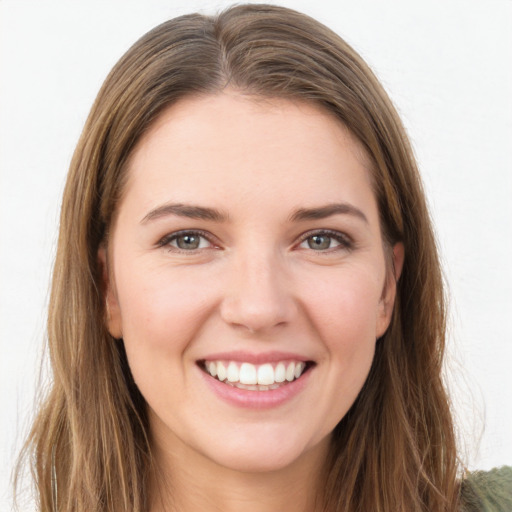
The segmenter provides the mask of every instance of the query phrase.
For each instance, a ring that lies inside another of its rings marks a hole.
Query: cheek
[[[138,265],[136,270],[129,265],[125,265],[121,275],[115,276],[120,284],[117,288],[124,342],[134,377],[137,381],[137,375],[147,375],[156,380],[160,370],[169,374],[169,364],[182,366],[182,356],[210,313],[214,301],[210,287],[200,286],[201,277],[185,271],[169,272],[169,268],[151,268]]]
[[[380,283],[375,278],[375,274],[356,269],[345,269],[319,286],[309,300],[311,309],[319,320],[317,324],[330,333],[329,338],[350,338],[354,335],[362,334],[365,330],[374,334],[382,290]]]
[[[196,273],[178,269],[172,273],[164,265],[157,267],[138,265],[125,265],[122,274],[117,276],[117,282],[121,284],[117,288],[118,296],[121,312],[124,336],[131,331],[138,330],[150,332],[156,330],[160,330],[169,334],[179,335],[182,329],[185,332],[197,324],[200,317],[210,306],[209,288],[201,276]]]
[[[309,306],[306,308],[317,331],[327,349],[328,356],[333,363],[332,367],[333,371],[341,373],[346,376],[351,375],[355,376],[368,370],[372,362],[376,340],[376,331],[381,293],[381,283],[375,279],[375,273],[368,272],[364,269],[352,268],[339,273],[336,277],[329,280],[313,294],[309,298]]]
[[[376,322],[381,291],[380,283],[375,278],[376,273],[368,272],[366,268],[350,267],[332,273],[329,279],[325,280],[323,286],[315,286],[315,293],[310,293],[303,309],[309,314],[309,323],[324,348],[318,367],[318,376],[322,393],[318,395],[315,401],[318,410],[325,411],[323,415],[323,427],[321,434],[325,435],[332,430],[347,413],[359,394],[367,378],[374,357],[376,342]]]
[[[123,340],[131,372],[138,387],[152,409],[160,411],[167,410],[172,396],[173,410],[190,400],[187,383],[191,366],[187,360],[187,349],[193,342],[209,314],[213,300],[208,288],[198,286],[201,278],[194,279],[192,275],[185,271],[169,272],[169,268],[156,268],[137,266],[136,270],[129,265],[124,265],[123,274],[118,276],[118,295],[122,321]],[[162,394],[162,388],[168,391]]]

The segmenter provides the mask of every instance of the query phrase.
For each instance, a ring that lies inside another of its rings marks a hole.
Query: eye
[[[178,232],[172,233],[159,240],[158,246],[163,247],[168,247],[172,250],[187,251],[193,251],[202,249],[211,248],[213,245],[202,232],[194,231],[182,231]]]
[[[311,249],[318,252],[338,249],[347,249],[351,248],[352,244],[349,238],[342,233],[334,231],[319,231],[312,233],[306,233],[303,238],[302,242],[300,243],[299,247],[305,249]]]

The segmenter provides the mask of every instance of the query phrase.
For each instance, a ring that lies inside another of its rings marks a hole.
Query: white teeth
[[[291,382],[301,376],[306,367],[306,363],[302,361],[298,362],[279,362],[276,364],[266,363],[258,366],[251,363],[245,362],[241,363],[233,361],[205,361],[204,368],[212,377],[216,377],[220,381],[244,389],[262,391],[279,388],[286,381]]]
[[[250,385],[258,384],[258,380],[256,368],[253,364],[249,363],[242,363],[239,374],[239,382],[243,384]]]
[[[208,363],[208,370],[211,376],[216,377],[217,375],[217,367],[216,363],[212,361]]]
[[[294,362],[290,362],[287,367],[286,370],[286,380],[291,382],[292,381],[294,380],[295,376],[295,364]]]
[[[218,362],[217,365],[217,376],[218,380],[223,381],[226,379],[226,369],[223,363],[222,362]]]
[[[295,369],[294,374],[295,378],[299,378],[303,371],[305,367],[305,363],[301,362],[300,362],[295,365]]]
[[[264,364],[258,368],[257,376],[257,380],[259,385],[270,385],[275,383],[274,375],[274,370],[271,364]]]
[[[239,380],[239,370],[238,365],[234,362],[230,362],[227,369],[227,378],[229,382],[238,382]]]
[[[277,383],[281,383],[285,381],[286,379],[286,369],[284,364],[279,362],[275,369],[275,382]]]

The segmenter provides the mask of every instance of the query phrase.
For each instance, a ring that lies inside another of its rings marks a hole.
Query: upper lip
[[[264,352],[260,353],[255,353],[243,351],[230,351],[228,352],[221,352],[210,354],[200,359],[202,361],[225,361],[248,362],[256,365],[289,360],[307,362],[312,359],[296,353],[277,351]]]

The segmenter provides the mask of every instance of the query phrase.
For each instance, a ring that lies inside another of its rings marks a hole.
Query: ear
[[[394,245],[392,251],[392,260],[386,273],[386,280],[380,301],[376,329],[376,337],[377,339],[384,335],[391,321],[393,309],[395,301],[398,281],[400,277],[402,270],[405,256],[403,243],[399,242]]]
[[[113,338],[118,339],[122,339],[122,331],[121,314],[114,281],[113,276],[109,270],[108,257],[106,247],[101,245],[98,251],[98,261],[102,278],[101,288],[106,310],[105,321],[107,329]]]

